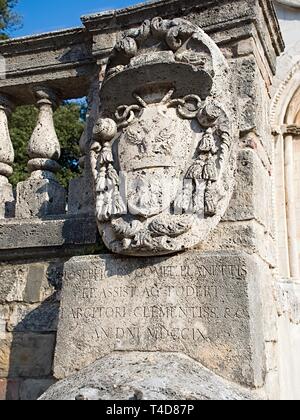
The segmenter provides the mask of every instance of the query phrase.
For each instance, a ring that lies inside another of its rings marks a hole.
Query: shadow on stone
[[[55,383],[53,375],[53,363],[60,302],[60,293],[63,271],[63,263],[59,262],[49,264],[46,274],[48,285],[45,285],[41,277],[42,273],[38,270],[30,275],[28,277],[26,288],[24,293],[26,304],[18,305],[14,306],[13,312],[7,328],[12,335],[10,347],[10,356],[8,378],[6,392],[6,400],[37,400],[49,387]],[[52,294],[46,297],[50,289]],[[41,302],[37,302],[39,298]]]

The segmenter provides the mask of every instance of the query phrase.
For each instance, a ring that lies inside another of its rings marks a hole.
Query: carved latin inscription
[[[169,258],[143,258],[136,260],[109,255],[102,257],[84,257],[72,260],[66,266],[64,276],[61,315],[58,342],[58,351],[61,357],[66,358],[61,365],[69,365],[67,358],[80,367],[112,351],[166,351],[181,352],[191,356],[209,367],[211,363],[219,364],[230,358],[238,360],[243,350],[238,347],[236,338],[245,335],[245,341],[249,336],[249,313],[247,303],[247,284],[248,268],[245,259],[237,256],[229,257],[212,256],[202,257],[195,253],[188,253],[183,257],[177,256]]]

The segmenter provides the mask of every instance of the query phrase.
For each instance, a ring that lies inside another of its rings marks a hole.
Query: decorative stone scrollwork
[[[122,205],[119,189],[120,182],[118,174],[113,165],[114,161],[111,142],[115,137],[117,133],[117,125],[112,119],[100,119],[94,129],[94,142],[91,148],[91,158],[93,175],[96,183],[95,188],[97,196],[96,199],[96,216],[99,221],[104,221],[108,220],[112,217],[122,213],[126,209]]]
[[[237,140],[237,130],[233,112],[226,60],[214,42],[198,27],[182,19],[166,20],[156,18],[151,21],[145,21],[142,26],[126,32],[119,40],[109,60],[107,71],[100,93],[102,108],[101,115],[94,129],[94,140],[90,153],[96,196],[96,214],[100,232],[106,245],[114,252],[129,255],[162,255],[184,250],[195,246],[206,238],[211,230],[217,225],[227,209],[233,190]]]

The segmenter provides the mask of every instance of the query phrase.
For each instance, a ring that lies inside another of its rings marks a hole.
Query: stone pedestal
[[[27,180],[18,184],[17,188],[16,217],[20,218],[43,217],[43,216],[60,215],[65,214],[66,206],[66,191],[56,180],[54,176],[49,178],[35,177],[32,176]]]
[[[265,371],[263,309],[263,292],[266,276],[259,260],[244,253],[231,252],[205,253],[189,252],[170,257],[146,258],[135,259],[108,255],[85,257],[75,257],[65,264],[60,318],[54,370],[57,378],[64,378],[114,351],[177,352],[191,357],[216,373],[239,384],[255,387],[259,387],[263,385]]]

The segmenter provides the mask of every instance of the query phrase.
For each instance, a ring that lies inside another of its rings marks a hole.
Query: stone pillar
[[[38,121],[30,140],[28,148],[28,152],[30,159],[28,163],[28,169],[31,174],[28,180],[19,184],[17,188],[17,193],[16,216],[21,218],[40,217],[64,214],[66,205],[66,193],[64,188],[56,180],[55,173],[60,170],[60,165],[56,162],[59,160],[61,151],[59,142],[55,130],[53,118],[53,111],[57,105],[57,98],[53,92],[47,88],[42,87],[35,90],[39,112]]]
[[[296,206],[294,186],[294,178],[295,174],[294,167],[294,143],[293,136],[289,133],[285,138],[285,177],[286,195],[287,217],[288,242],[289,250],[290,272],[291,277],[297,279],[300,277],[299,264],[298,252],[297,235],[297,227]]]
[[[75,179],[70,181],[69,185],[68,206],[68,213],[73,215],[84,214],[94,214],[94,201],[93,192],[91,186],[93,182],[91,173],[90,164],[88,157],[90,145],[91,145],[93,129],[99,113],[100,102],[99,93],[99,75],[97,75],[92,82],[87,100],[88,102],[88,109],[85,129],[80,140],[80,145],[81,157],[79,162],[83,172],[81,176]]]
[[[8,217],[12,217],[14,212],[14,199],[13,190],[11,185],[8,180],[8,179],[13,173],[12,165],[14,161],[14,151],[10,136],[8,125],[8,116],[12,109],[12,105],[8,98],[2,95],[0,97],[0,219]]]

